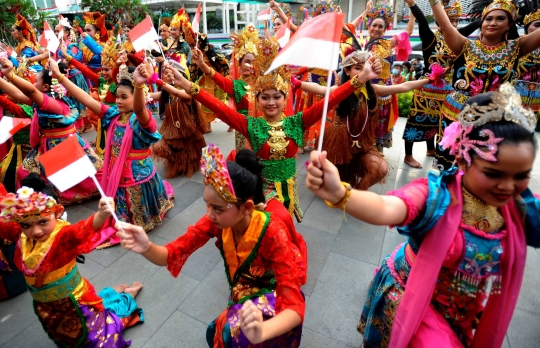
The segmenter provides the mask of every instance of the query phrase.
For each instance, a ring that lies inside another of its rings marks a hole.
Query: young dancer
[[[536,121],[535,115],[522,107],[520,98],[510,85],[504,84],[498,92],[482,94],[470,99],[459,117],[459,121],[447,127],[442,144],[449,147],[456,156],[458,166],[448,171],[431,171],[427,178],[420,179],[382,196],[371,192],[352,190],[348,184],[341,185],[337,169],[326,159],[326,154],[312,153],[306,183],[309,189],[326,201],[329,206],[343,209],[354,217],[371,224],[397,226],[399,233],[408,236],[409,240],[401,245],[384,261],[378,270],[370,287],[358,328],[364,336],[364,346],[423,347],[436,344],[442,347],[498,347],[502,346],[518,297],[524,272],[527,245],[540,247],[540,201],[527,189],[536,151],[534,132]]]
[[[106,288],[97,295],[92,284],[79,273],[76,263],[76,257],[81,253],[93,250],[93,241],[104,223],[111,215],[105,201],[114,206],[112,198],[102,198],[99,203],[99,211],[89,218],[73,225],[60,219],[64,209],[54,198],[27,187],[23,187],[15,194],[11,193],[0,199],[0,237],[17,244],[14,256],[15,266],[24,273],[28,289],[33,299],[34,310],[42,326],[52,340],[60,347],[112,347],[116,348],[129,346],[130,342],[121,337],[124,330],[144,320],[142,309],[138,308],[134,298],[143,286],[136,281],[129,286],[124,284]]]
[[[153,263],[167,268],[176,278],[190,255],[213,238],[217,238],[216,244],[224,258],[226,275],[230,286],[230,305],[208,326],[207,337],[209,347],[250,347],[254,345],[261,347],[296,347],[300,346],[305,303],[300,287],[300,279],[305,279],[305,267],[300,264],[304,260],[298,249],[289,239],[287,228],[280,219],[259,209],[265,200],[263,192],[262,163],[251,150],[241,150],[236,157],[236,162],[225,162],[223,154],[212,144],[204,149],[201,164],[205,184],[204,197],[207,206],[207,214],[178,239],[164,246],[152,244],[140,227],[122,223],[116,225],[123,230],[117,233],[122,239],[121,243],[124,248],[140,254]]]

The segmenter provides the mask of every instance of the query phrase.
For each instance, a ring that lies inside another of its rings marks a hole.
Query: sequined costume
[[[43,94],[43,103],[41,107],[34,106],[35,113],[33,114],[30,135],[30,143],[32,149],[23,161],[17,172],[17,181],[22,180],[28,173],[33,172],[40,174],[46,181],[44,172],[39,160],[40,155],[50,150],[70,136],[74,136],[78,138],[79,143],[86,153],[98,171],[98,176],[101,175],[102,160],[96,154],[90,146],[76,131],[74,125],[78,117],[78,111],[68,98],[64,97],[62,100],[58,100],[46,94]],[[99,194],[92,179],[88,178],[66,191],[61,192],[56,189],[59,203],[63,205],[70,205],[91,199]]]
[[[524,105],[537,113],[537,117],[540,117],[540,48],[521,58],[520,57],[518,64],[518,70],[519,78],[513,81],[513,84],[516,90],[521,96]]]
[[[246,116],[228,107],[211,95],[202,90],[196,95],[195,99],[210,109],[222,120],[249,140],[254,151],[262,160],[265,166],[263,170],[264,188],[267,201],[274,198],[282,202],[292,217],[293,213],[297,220],[301,222],[303,214],[300,207],[297,184],[296,155],[298,148],[303,147],[303,132],[321,118],[324,100],[319,101],[307,110],[288,117],[282,116],[282,120],[275,122],[269,122],[263,117]],[[348,82],[332,93],[328,108],[332,108],[353,92],[355,88]]]
[[[143,126],[139,122],[135,114],[131,113],[121,114],[117,106],[110,107],[102,103],[100,117],[104,128],[107,132],[107,144],[104,158],[102,186],[107,196],[114,197],[116,214],[120,220],[140,226],[146,231],[150,231],[163,221],[166,212],[174,206],[172,199],[174,194],[173,190],[169,183],[163,181],[157,172],[151,158],[150,146],[160,140],[161,136],[157,131],[157,125],[149,110],[149,123]],[[95,247],[102,248],[117,244],[121,241],[112,230],[102,232],[100,240],[95,243]]]
[[[409,237],[408,241],[400,245],[383,261],[370,286],[358,327],[359,332],[364,335],[364,347],[387,347],[390,341],[390,334],[402,335],[400,330],[408,330],[394,320],[408,288],[412,281],[412,274],[421,257],[440,271],[433,282],[423,279],[421,274],[415,272],[415,285],[434,290],[427,294],[430,303],[423,316],[417,319],[420,323],[416,332],[409,332],[412,336],[409,346],[416,347],[427,346],[435,342],[442,346],[473,346],[484,347],[501,345],[487,342],[503,339],[516,303],[524,270],[526,253],[525,243],[535,247],[540,246],[540,222],[538,218],[539,200],[533,196],[529,189],[523,192],[520,199],[510,202],[500,210],[481,201],[461,187],[461,175],[457,175],[456,168],[449,172],[430,172],[428,178],[418,179],[400,189],[387,193],[403,200],[407,207],[407,218],[397,231]],[[429,248],[438,243],[447,243],[450,247],[437,258],[426,259]],[[408,308],[410,316],[420,316],[420,308]],[[486,333],[495,329],[498,334]],[[393,325],[399,325],[400,329],[393,329]]]
[[[177,277],[189,256],[213,238],[217,238],[215,243],[222,255],[230,291],[228,307],[207,327],[207,340],[210,347],[253,347],[240,328],[238,313],[246,299],[252,301],[263,311],[263,320],[268,320],[286,309],[294,310],[304,321],[305,301],[301,291],[299,279],[306,276],[300,273],[298,261],[302,259],[298,249],[292,244],[287,235],[287,229],[282,221],[265,212],[254,211],[247,231],[236,247],[231,227],[221,230],[216,227],[207,216],[202,217],[194,226],[190,226],[185,234],[166,245],[168,251],[167,268],[173,276]],[[302,333],[302,323],[289,332],[262,343],[256,347],[299,347]]]
[[[75,260],[77,255],[91,251],[92,241],[98,231],[93,230],[93,216],[74,225],[62,220],[57,220],[56,227],[49,237],[43,241],[35,241],[26,237],[17,222],[0,222],[0,237],[15,243],[14,262],[17,268],[23,272],[28,289],[33,299],[34,310],[43,328],[51,339],[59,346],[68,347],[94,347],[103,346],[116,348],[129,346],[130,342],[121,337],[124,330],[144,320],[143,310],[139,308],[131,295],[118,293],[111,288],[105,288],[98,295],[91,283],[80,274]]]
[[[479,40],[471,40],[467,39],[464,45],[462,53],[453,62],[452,83],[454,91],[448,95],[442,105],[439,133],[441,137],[446,127],[452,122],[456,121],[457,116],[469,98],[479,94],[498,90],[503,83],[511,80],[516,74],[520,49],[519,43],[520,39],[504,41],[493,47],[486,46]],[[433,165],[435,169],[446,169],[451,168],[454,157],[437,145],[435,159]]]
[[[73,66],[71,66],[66,77],[73,83],[78,87],[87,93],[89,93],[89,87],[87,82],[81,71]],[[71,100],[79,112],[79,117],[75,125],[78,132],[80,133],[84,132],[84,127],[86,115],[86,107],[81,103],[71,96]],[[72,43],[68,45],[67,50],[73,59],[79,62],[82,62],[82,50],[79,48],[77,43]],[[61,50],[57,54],[62,58]]]
[[[429,84],[420,89],[415,89],[413,95],[412,105],[403,134],[403,140],[411,142],[432,141],[439,130],[439,122],[441,115],[441,106],[446,97],[453,89],[451,84],[452,74],[448,73],[443,89]],[[418,23],[419,33],[422,44],[422,50],[424,61],[424,75],[429,73],[431,64],[436,63],[444,67],[453,67],[454,55],[445,43],[441,30],[434,32],[430,29],[429,24],[421,9],[416,5],[410,7],[412,13],[415,17]],[[461,35],[466,37],[472,34],[480,25],[480,21],[476,21],[466,26],[458,29]]]
[[[36,75],[43,70],[43,67],[37,62],[28,63],[26,59],[34,57],[40,54],[39,46],[37,43],[36,35],[32,26],[21,14],[17,13],[15,25],[20,28],[20,34],[22,34],[22,39],[15,48],[15,52],[17,53],[17,57],[8,56],[14,67],[24,70],[28,69],[28,72],[22,71],[17,72],[19,76],[27,75],[26,78],[33,83]],[[22,58],[23,60],[22,65],[17,58]]]
[[[9,192],[16,192],[18,179],[17,176],[17,170],[22,164],[22,162],[31,149],[30,142],[30,133],[29,126],[28,126],[13,135],[9,150],[0,163],[0,181]],[[33,110],[31,106],[25,105],[19,105],[14,103],[4,96],[0,96],[0,108],[2,108],[4,113],[3,117],[27,118],[31,118],[33,114]]]

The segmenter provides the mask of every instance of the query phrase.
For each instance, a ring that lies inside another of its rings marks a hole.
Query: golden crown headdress
[[[313,12],[313,17],[323,14],[336,11],[337,7],[333,2],[334,1],[330,1],[322,0],[323,1],[319,1],[315,8]]]
[[[515,5],[513,4],[511,0],[494,0],[491,4],[486,7],[485,8],[482,13],[482,21],[488,13],[495,10],[501,10],[506,12],[511,16],[511,20],[515,20],[516,18],[516,14],[517,14]]]
[[[0,199],[0,221],[13,222],[21,222],[30,217],[38,216],[43,217],[49,216],[62,208],[53,198],[42,193],[36,192],[31,188],[25,187],[24,186],[17,191],[17,194],[9,193]]]
[[[258,49],[259,53],[256,59],[257,65],[260,70],[260,74],[255,83],[255,90],[257,94],[265,90],[274,89],[283,92],[286,96],[289,91],[291,74],[291,67],[288,65],[284,65],[273,71],[267,75],[264,74],[267,72],[270,67],[279,50],[279,44],[276,38],[272,38],[272,42],[266,38],[260,41]]]
[[[102,65],[112,68],[116,67],[119,64],[117,64],[119,49],[119,44],[112,38],[110,38],[104,46],[102,51],[101,58]]]
[[[30,24],[25,17],[18,13],[17,12],[15,25],[21,28],[24,37],[29,40],[34,44],[38,41],[36,41],[36,36],[33,28]]]
[[[170,23],[170,27],[180,28],[187,20],[189,23],[189,17],[186,12],[184,8],[180,8],[177,12],[173,17]]]
[[[529,109],[523,107],[521,98],[512,85],[508,83],[504,83],[497,92],[493,92],[492,102],[486,106],[479,106],[475,103],[471,105],[466,105],[461,112],[459,116],[459,120],[462,126],[466,127],[470,126],[477,127],[485,124],[489,122],[496,122],[504,119],[507,121],[516,123],[524,127],[530,132],[534,132],[536,125],[536,116],[534,112]]]
[[[531,23],[535,21],[540,20],[540,10],[537,11],[526,15],[523,21],[524,26],[526,26]]]
[[[201,172],[203,176],[204,184],[212,185],[221,198],[230,203],[236,203],[238,200],[235,195],[233,184],[228,171],[227,164],[223,155],[219,148],[212,143],[202,149],[201,166]]]
[[[384,18],[386,22],[390,24],[393,22],[393,18],[394,14],[393,9],[391,5],[385,1],[375,6],[369,11],[367,15],[371,22],[374,18],[380,17]]]
[[[241,33],[235,33],[231,34],[231,40],[233,41],[234,47],[233,51],[237,59],[241,59],[245,55],[249,53],[254,54],[252,55],[257,56],[258,52],[259,37],[257,29],[255,28],[253,24],[249,24],[243,29]]]
[[[447,14],[450,17],[461,16],[463,9],[461,4],[459,0],[451,0],[444,6],[444,10]]]

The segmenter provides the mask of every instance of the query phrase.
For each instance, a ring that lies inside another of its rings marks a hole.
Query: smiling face
[[[118,108],[121,113],[131,112],[133,109],[133,90],[129,86],[125,86],[121,85],[117,87],[116,94],[116,104]]]
[[[527,188],[530,180],[530,174],[533,165],[535,153],[533,145],[529,142],[524,142],[517,144],[509,144],[501,143],[498,148],[497,158],[498,162],[490,162],[483,159],[476,155],[473,156],[472,166],[468,167],[464,161],[460,160],[459,168],[464,171],[463,184],[468,191],[486,203],[496,207],[501,207],[507,204],[510,200],[519,195]]]
[[[234,226],[240,222],[244,216],[244,206],[241,204],[239,208],[236,204],[226,202],[223,198],[221,198],[212,185],[205,185],[203,196],[206,205],[207,215],[210,220],[215,224],[217,228],[222,229]]]
[[[179,40],[181,35],[179,28],[175,27],[170,27],[170,31],[171,37],[175,40]]]
[[[48,239],[50,235],[54,230],[56,226],[57,220],[63,213],[63,208],[59,211],[46,217],[42,217],[38,216],[34,217],[30,217],[19,223],[21,229],[25,236],[36,241],[42,242]]]
[[[102,65],[102,68],[100,73],[103,78],[108,82],[111,82],[113,79],[113,70],[111,67],[104,65]]]
[[[270,119],[275,119],[280,117],[284,108],[285,102],[285,97],[283,93],[275,89],[269,89],[265,90],[258,94],[257,99],[260,108],[266,117]]]
[[[540,28],[540,20],[536,20],[538,21],[532,21],[534,22],[530,23],[527,29],[527,34],[530,34],[539,28]]]
[[[495,10],[488,13],[487,14],[482,22],[481,28],[482,34],[486,39],[498,41],[502,40],[504,36],[509,29],[510,25],[509,16],[507,12],[500,10]]]
[[[368,28],[370,39],[373,39],[381,37],[385,33],[386,29],[386,23],[383,18],[376,18],[371,21],[371,22]]]

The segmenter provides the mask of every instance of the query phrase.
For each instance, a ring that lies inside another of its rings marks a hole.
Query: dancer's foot
[[[416,161],[412,155],[406,155],[404,161],[405,163],[414,168],[422,168],[422,166],[417,160]]]
[[[435,150],[427,150],[426,155],[426,156],[433,157],[435,156]]]
[[[123,293],[129,286],[126,284],[117,284],[119,285],[112,286],[113,291],[114,290],[118,293]]]
[[[143,286],[143,284],[139,282],[133,282],[131,285],[124,290],[124,293],[131,295],[134,299],[135,298]]]
[[[227,131],[228,132],[233,132],[234,129],[231,127],[229,127]]]

